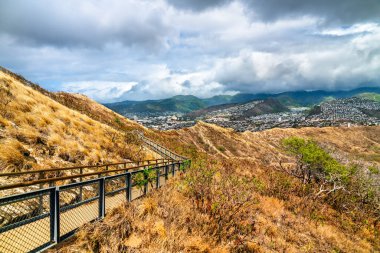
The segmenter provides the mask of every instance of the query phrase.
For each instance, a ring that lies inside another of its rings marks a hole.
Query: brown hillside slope
[[[195,168],[147,198],[122,207],[103,221],[91,224],[82,229],[74,239],[61,248],[61,252],[71,252],[75,250],[81,252],[113,252],[117,251],[130,252],[372,252],[379,250],[379,236],[374,217],[360,212],[355,214],[337,208],[322,199],[314,199],[305,194],[306,188],[297,180],[279,171],[279,159],[291,165],[295,160],[281,149],[280,139],[295,135],[314,139],[342,162],[356,162],[364,165],[379,165],[378,152],[380,145],[380,127],[332,128],[276,129],[254,133],[249,132],[239,133],[210,124],[198,123],[196,126],[186,129],[156,133],[159,141],[192,157]],[[202,202],[192,193],[194,189],[198,193],[210,191],[210,206]],[[245,209],[234,211],[242,197],[249,195],[250,199]],[[245,186],[244,180],[238,179],[230,181],[229,178],[240,178],[253,180],[253,186]],[[208,180],[208,171],[217,171],[212,178]],[[230,209],[233,214],[227,221],[222,218],[231,216]],[[229,196],[226,200],[219,196]],[[194,175],[199,178],[194,182]],[[224,206],[221,211],[218,205]]]
[[[77,111],[70,109],[30,87],[25,85],[7,73],[0,71],[0,165],[1,171],[19,171],[51,166],[64,166],[76,164],[92,164],[143,158],[147,155],[140,150],[140,146],[126,143],[124,134]]]
[[[80,94],[75,94],[63,92],[51,92],[44,89],[38,85],[26,79],[22,76],[14,73],[0,66],[0,72],[16,81],[25,86],[31,87],[31,88],[71,109],[75,110],[95,120],[113,127],[124,131],[133,130],[137,129],[141,131],[147,130],[147,129],[133,121],[126,119],[128,118],[123,117],[104,106],[98,103],[84,95]]]

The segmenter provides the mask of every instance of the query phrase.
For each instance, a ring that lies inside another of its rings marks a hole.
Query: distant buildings
[[[255,101],[247,104],[237,105],[209,112],[198,119],[224,127],[232,128],[239,132],[244,131],[259,131],[276,127],[281,128],[307,127],[310,126],[316,127],[331,126],[346,126],[350,127],[356,125],[380,125],[380,103],[360,98],[353,97],[353,98],[331,100],[327,101],[312,109],[306,107],[292,108],[287,112],[265,114],[251,117],[243,117],[243,112],[253,108],[262,101]],[[174,129],[178,129],[191,126],[195,124],[196,120],[190,120],[177,113],[172,112],[153,114],[125,115],[148,127],[163,130]]]

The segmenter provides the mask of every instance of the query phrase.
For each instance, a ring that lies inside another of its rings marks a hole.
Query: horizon
[[[51,91],[61,91],[84,94],[101,103],[109,103],[128,100],[136,101],[164,99],[177,95],[193,95],[204,98],[220,95],[267,93],[271,94],[307,90],[322,90],[329,91],[350,90],[366,86],[380,87],[380,43],[380,3],[376,0],[351,0],[342,2],[289,0],[284,1],[266,0],[249,1],[245,0],[175,1],[171,0],[139,1],[132,0],[92,1],[54,1],[42,0],[31,2],[23,0],[6,0],[0,2],[0,65],[17,73]]]
[[[201,99],[209,99],[214,97],[223,96],[247,95],[277,95],[285,93],[308,92],[344,92],[355,91],[355,90],[376,88],[380,89],[380,86],[361,86],[363,87],[358,87],[353,89],[349,89],[331,90],[298,90],[281,92],[273,93],[237,93],[232,95],[224,94],[218,94],[207,97],[202,97],[192,94],[179,94],[168,97],[166,97],[159,99],[155,99],[135,100],[125,100],[112,102],[108,103],[104,103],[97,101],[98,102],[104,104],[121,103],[127,101],[135,102],[152,101],[170,99],[174,97],[181,96],[190,96],[195,97]]]

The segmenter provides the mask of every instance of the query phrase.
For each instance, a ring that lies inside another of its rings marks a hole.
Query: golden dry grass
[[[30,169],[51,166],[63,166],[71,164],[89,164],[121,161],[125,160],[145,158],[146,152],[140,151],[140,147],[133,144],[125,144],[124,139],[124,133],[109,126],[92,119],[86,115],[70,109],[30,87],[23,84],[12,76],[0,71],[0,86],[8,91],[6,95],[12,97],[11,102],[6,105],[5,112],[0,115],[1,142],[0,157],[0,170],[10,169],[15,170]],[[29,154],[27,156],[20,150],[28,150]],[[139,151],[139,158],[135,155]]]
[[[219,159],[219,163],[213,163],[213,167],[236,168],[237,173],[244,176],[257,179],[257,190],[253,193],[257,202],[251,206],[250,214],[255,223],[255,230],[245,238],[244,247],[240,248],[240,252],[376,252],[379,248],[379,236],[372,224],[363,221],[353,220],[350,215],[337,211],[327,204],[298,196],[297,191],[303,187],[298,181],[276,171],[279,158],[291,164],[294,160],[279,147],[281,138],[295,135],[316,140],[328,150],[341,158],[351,161],[360,162],[365,165],[370,164],[378,164],[377,161],[363,159],[363,155],[375,153],[380,142],[380,127],[332,128],[276,129],[255,133],[238,133],[209,124],[199,123],[193,127],[176,131],[149,133],[164,144],[178,151],[183,151],[189,154],[206,152],[208,161]],[[193,198],[185,194],[187,187],[183,178],[163,187],[159,192],[132,204],[133,209],[129,209],[134,218],[132,237],[123,239],[130,252],[236,252],[237,248],[235,239],[219,241],[210,230],[216,227],[209,215],[198,210]],[[68,251],[85,242],[78,238],[63,252]],[[216,147],[223,146],[226,150],[222,153]]]
[[[0,83],[14,95],[13,101],[7,105],[7,111],[0,114],[0,167],[9,170],[32,169],[40,167],[66,165],[75,163],[88,164],[132,158],[140,148],[123,144],[122,130],[140,129],[147,135],[179,153],[194,156],[200,153],[207,153],[207,162],[216,167],[236,168],[236,173],[256,180],[256,191],[252,192],[255,200],[248,215],[255,221],[255,230],[248,235],[240,252],[375,252],[380,249],[378,231],[369,223],[363,225],[362,221],[352,220],[350,216],[335,210],[329,205],[302,199],[296,192],[302,186],[295,180],[275,172],[280,159],[291,165],[295,160],[281,149],[280,142],[282,138],[296,135],[301,137],[312,138],[344,162],[354,161],[359,162],[365,166],[372,165],[379,166],[380,162],[377,157],[380,146],[380,127],[329,128],[276,129],[255,133],[237,133],[231,130],[200,122],[196,126],[176,131],[161,132],[148,130],[126,119],[114,120],[119,116],[93,101],[83,96],[64,93],[55,94],[42,93],[20,83],[18,79],[0,72]],[[120,207],[107,216],[104,221],[85,226],[73,241],[64,245],[60,252],[237,252],[236,239],[232,237],[220,241],[212,231],[216,227],[210,215],[197,209],[194,199],[186,193],[186,181],[182,178],[173,181],[147,198]],[[143,149],[138,157],[152,158],[155,154]]]

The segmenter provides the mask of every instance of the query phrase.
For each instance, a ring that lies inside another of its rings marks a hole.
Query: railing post
[[[79,189],[79,201],[82,201],[83,197],[83,186],[81,185]],[[83,180],[81,175],[83,174],[83,170],[84,169],[80,168],[80,182],[84,181]]]
[[[158,189],[160,186],[160,179],[161,169],[160,167],[156,167],[156,177],[157,175],[156,180],[156,188]]]
[[[39,200],[39,205],[38,212],[41,213],[42,213],[43,209],[43,195],[40,195]],[[39,175],[39,180],[42,180],[44,176],[43,172],[40,172]],[[40,190],[41,189],[43,188],[43,184],[41,182],[39,185]]]
[[[144,195],[146,195],[148,191],[148,180],[147,182],[148,178],[147,176],[144,172],[144,181],[146,182],[144,186]]]
[[[106,179],[102,178],[100,179],[99,180],[99,218],[104,218],[105,214],[105,180]]]
[[[57,242],[57,229],[58,225],[57,222],[57,207],[56,202],[57,204],[56,197],[56,188],[51,188],[50,193],[50,235],[50,241],[53,242]]]
[[[126,191],[127,196],[126,197],[128,202],[131,202],[132,198],[132,194],[131,179],[131,173],[128,173],[126,176],[126,183],[127,193]]]
[[[55,240],[58,244],[60,241],[60,192],[59,187],[56,187],[55,190],[55,214],[54,212],[55,219],[54,219],[55,221],[54,228],[55,226],[54,233]]]

